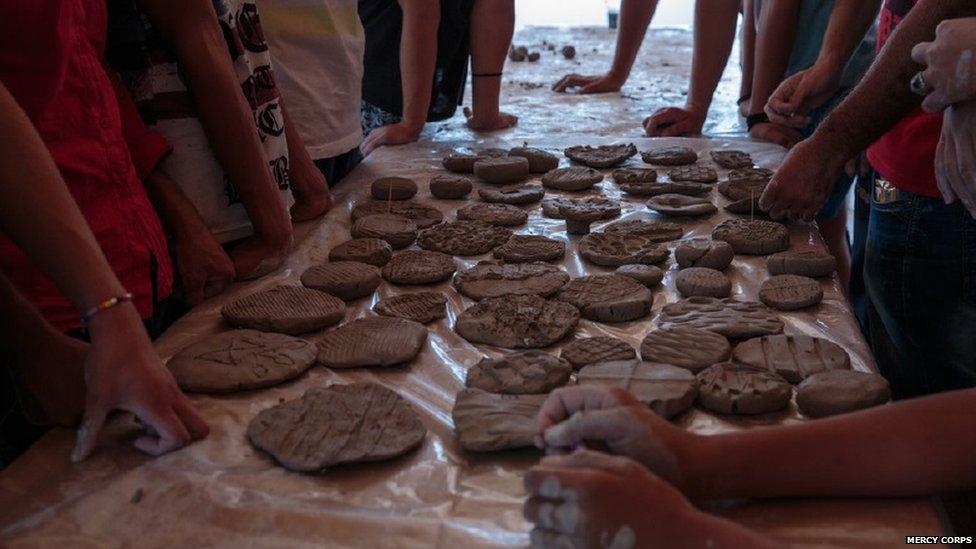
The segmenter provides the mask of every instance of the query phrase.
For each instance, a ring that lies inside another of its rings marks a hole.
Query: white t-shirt
[[[265,37],[271,51],[277,83],[290,116],[312,159],[324,159],[340,155],[358,146],[362,140],[359,112],[360,108],[365,40],[357,9],[357,0],[258,0]]]

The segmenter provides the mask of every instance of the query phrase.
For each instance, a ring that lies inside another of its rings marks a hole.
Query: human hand
[[[186,304],[192,307],[209,298],[220,293],[235,279],[236,275],[234,263],[208,230],[188,238],[174,238],[172,246]]]
[[[575,88],[577,93],[582,94],[589,94],[615,92],[620,90],[625,80],[609,74],[597,76],[580,75],[575,73],[564,76],[552,86],[552,91],[560,93],[568,92],[570,89]]]
[[[134,444],[139,450],[154,455],[160,455],[207,436],[209,428],[177,386],[172,375],[155,353],[136,310],[130,302],[96,314],[89,325],[92,341],[85,363],[85,377],[86,393],[84,418],[78,431],[76,444],[70,458],[76,462],[83,460],[93,452],[100,432],[109,413],[114,410],[131,411],[151,431],[137,438]]]
[[[329,211],[334,204],[332,195],[325,177],[309,158],[307,162],[293,162],[289,169],[289,177],[295,198],[295,202],[290,209],[291,218],[293,222],[300,222],[317,218]]]
[[[921,42],[912,49],[912,59],[927,67],[922,73],[923,80],[932,90],[922,103],[922,108],[928,112],[940,112],[950,105],[976,98],[976,58],[973,53],[976,48],[976,17],[947,20],[941,22],[936,29],[936,39],[932,42]]]
[[[839,90],[842,71],[824,64],[816,64],[807,69],[799,72],[784,80],[770,96],[764,109],[771,122],[785,127],[802,128],[810,123],[810,117],[806,115],[813,109],[823,105]]]
[[[401,122],[379,127],[372,130],[366,137],[360,146],[361,153],[366,156],[376,149],[382,146],[405,144],[417,141],[423,128],[422,124],[419,128],[402,121]]]
[[[808,139],[799,143],[790,151],[764,191],[759,201],[759,207],[774,219],[802,219],[810,222],[824,204],[840,172],[847,160],[823,148],[815,141]]]
[[[936,175],[938,186],[947,205],[960,199],[971,216],[976,218],[976,134],[976,102],[968,101],[963,103],[955,104],[946,109],[943,118],[942,135],[936,151]]]
[[[803,140],[803,136],[796,130],[790,127],[772,123],[757,123],[750,130],[750,135],[752,138],[773,143],[788,149],[792,148],[798,143]]]
[[[508,113],[498,111],[492,116],[484,117],[476,116],[469,107],[465,107],[463,111],[466,121],[467,126],[474,131],[485,132],[499,130],[515,126],[518,122],[518,117]]]
[[[245,240],[230,250],[229,255],[234,264],[238,280],[248,280],[261,277],[277,269],[284,261],[290,249],[292,241],[292,236],[289,230],[287,238],[277,237],[267,237],[257,234]]]
[[[695,109],[674,107],[658,109],[650,116],[644,119],[643,124],[646,135],[653,137],[670,137],[700,134],[707,114]]]

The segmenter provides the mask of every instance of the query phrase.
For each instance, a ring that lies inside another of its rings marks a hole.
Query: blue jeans
[[[976,387],[976,223],[958,202],[947,206],[940,199],[905,193],[898,201],[879,203],[872,200],[864,267],[865,283],[870,303],[870,339],[881,373],[890,381],[894,398],[906,398],[955,389]]]

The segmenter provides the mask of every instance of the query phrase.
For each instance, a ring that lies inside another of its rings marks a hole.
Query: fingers
[[[579,411],[612,408],[639,404],[635,397],[623,389],[596,385],[581,385],[561,388],[551,393],[540,409],[537,419],[539,432],[544,433],[548,428],[561,422]],[[544,446],[544,442],[541,438],[536,442],[540,448]]]
[[[949,161],[947,154],[947,139],[952,138],[947,135],[947,125],[944,125],[942,135],[937,146],[935,170],[936,170],[936,182],[944,201],[947,205],[955,202],[958,198],[955,193],[948,178],[946,166]]]
[[[764,107],[764,111],[767,115],[771,122],[784,125],[790,124],[790,121],[797,109],[797,103],[803,99],[796,97],[797,88],[795,79],[790,78],[784,81],[774,92],[770,97]]]
[[[660,136],[660,131],[667,127],[677,123],[687,114],[680,109],[671,107],[660,109],[645,119],[643,124],[647,135],[653,137]]]
[[[185,426],[190,436],[191,440],[199,440],[208,436],[210,430],[207,424],[192,405],[187,397],[181,394],[173,407],[174,411]]]
[[[573,447],[587,440],[605,442],[617,439],[626,431],[633,420],[628,407],[619,407],[605,410],[585,410],[574,413],[567,420],[550,427],[543,432],[543,439],[546,445],[552,447]]]
[[[929,52],[933,42],[920,42],[913,47],[911,51],[911,57],[913,61],[922,65],[929,66]]]
[[[578,501],[574,499],[565,500],[534,497],[529,497],[523,506],[523,515],[526,520],[535,524],[543,530],[552,531],[562,534],[573,534],[577,532],[580,520],[580,510]]]
[[[540,465],[548,467],[583,468],[590,468],[611,471],[624,472],[638,464],[627,458],[589,450],[578,450],[568,454],[547,456],[540,461]]]
[[[97,444],[98,436],[103,426],[111,407],[88,395],[84,418],[77,432],[76,444],[70,456],[72,462],[80,462],[87,458],[94,450]]]
[[[385,131],[382,127],[373,129],[365,138],[360,146],[363,156],[367,156],[376,148],[383,144],[383,136],[385,135]]]
[[[560,93],[564,93],[570,88],[579,86],[587,80],[587,77],[573,73],[565,76],[554,84],[551,90]]]
[[[155,430],[158,436],[146,435],[139,437],[134,444],[138,449],[151,455],[158,456],[184,446],[192,440],[190,434],[172,408],[161,410],[131,410],[141,419]]]

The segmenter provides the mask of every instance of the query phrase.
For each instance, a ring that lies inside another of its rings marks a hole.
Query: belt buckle
[[[900,194],[899,189],[895,187],[887,180],[880,178],[876,178],[874,185],[874,201],[878,204],[886,204],[900,200]]]

